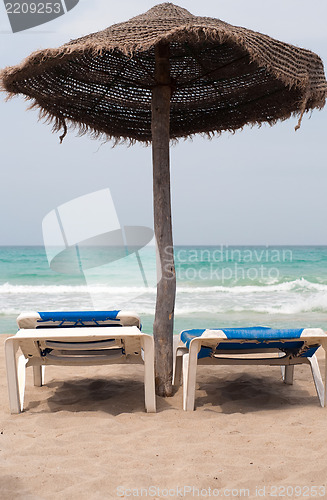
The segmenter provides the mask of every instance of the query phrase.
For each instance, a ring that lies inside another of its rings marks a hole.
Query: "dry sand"
[[[325,487],[327,478],[327,409],[320,408],[308,366],[295,367],[295,385],[286,387],[281,381],[279,367],[199,367],[196,397],[196,412],[182,412],[182,389],[169,399],[157,398],[157,414],[146,414],[144,410],[142,366],[109,366],[86,368],[67,368],[49,367],[46,372],[45,387],[39,388],[32,386],[32,369],[28,370],[24,414],[9,415],[3,345],[5,335],[0,340],[1,422],[0,426],[1,460],[0,499],[55,499],[174,498],[217,498],[218,491],[221,498],[310,498],[314,496],[314,486]],[[319,499],[326,497],[322,489],[317,489]],[[323,365],[322,351],[318,360]]]

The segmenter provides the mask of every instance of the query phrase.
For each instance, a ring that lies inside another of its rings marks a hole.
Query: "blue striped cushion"
[[[230,328],[218,329],[224,332],[227,338],[233,340],[242,340],[243,342],[220,343],[218,350],[225,352],[233,350],[252,350],[272,348],[276,348],[288,353],[293,353],[296,355],[305,343],[302,341],[284,342],[288,339],[300,338],[304,329],[273,329],[266,327],[250,327],[248,328]],[[203,329],[194,329],[190,330],[186,330],[181,333],[181,339],[188,349],[189,348],[191,340],[200,336],[207,330]],[[210,357],[213,349],[203,347],[198,355],[199,358]],[[307,357],[311,357],[318,348],[318,346],[309,349],[300,356]],[[257,340],[258,342],[254,343],[250,342],[246,342],[246,340]]]
[[[120,319],[116,317],[120,311],[116,310],[117,311],[79,311],[57,312],[38,312],[41,318],[38,322],[41,328],[43,322],[53,323],[53,327],[62,327],[67,326],[67,322],[75,324],[69,326],[99,326],[98,322],[101,322],[100,326],[106,326],[106,322],[108,322],[108,326],[112,325],[114,320],[116,326],[120,323]]]

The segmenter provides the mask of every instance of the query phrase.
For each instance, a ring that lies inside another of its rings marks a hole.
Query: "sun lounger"
[[[25,385],[25,368],[32,366],[34,374],[34,385],[42,387],[44,376],[44,369],[47,365],[70,366],[102,365],[111,364],[144,364],[145,407],[147,412],[156,412],[154,374],[154,345],[152,336],[140,332],[140,321],[138,316],[133,313],[118,311],[92,311],[88,312],[33,312],[21,314],[17,319],[19,330],[14,336],[8,338],[5,343],[8,387],[11,413],[20,413],[23,409]],[[16,359],[18,350],[21,355]]]
[[[229,328],[218,330],[184,330],[180,336],[181,342],[177,349],[174,376],[174,385],[179,385],[183,377],[183,410],[194,410],[196,377],[197,365],[279,365],[282,369],[283,380],[287,384],[293,384],[293,376],[294,366],[298,364],[309,364],[311,369],[317,393],[321,406],[326,406],[326,378],[327,372],[325,372],[325,384],[322,380],[317,359],[315,353],[319,346],[323,346],[327,358],[327,335],[322,329],[276,330],[265,327],[254,327],[250,328]]]

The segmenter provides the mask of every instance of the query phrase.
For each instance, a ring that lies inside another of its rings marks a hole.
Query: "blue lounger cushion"
[[[233,340],[241,340],[241,342],[220,342],[217,351],[228,353],[228,351],[252,350],[265,349],[269,348],[274,349],[278,349],[288,354],[298,355],[304,344],[302,340],[296,341],[287,341],[287,339],[293,339],[300,338],[304,329],[274,329],[267,327],[250,327],[248,328],[233,328],[211,329],[212,331],[218,330],[223,331],[227,338]],[[189,348],[191,340],[201,336],[207,329],[192,329],[190,330],[184,330],[181,334],[181,341]],[[211,357],[213,349],[206,347],[202,347],[197,358]],[[308,349],[299,355],[303,357],[312,357],[319,345]]]
[[[112,310],[110,311],[65,311],[39,312],[31,311],[21,313],[17,319],[17,322],[20,329],[37,328],[58,328],[63,327],[67,328],[82,327],[99,327],[122,326],[136,326],[141,330],[140,318],[135,312],[131,312],[118,310]]]
[[[57,312],[39,312],[40,318],[37,322],[39,327],[43,327],[42,323],[53,323],[53,326],[61,327],[68,326],[67,323],[72,324],[69,326],[116,326],[121,322],[117,317],[119,310],[114,311],[79,311]]]

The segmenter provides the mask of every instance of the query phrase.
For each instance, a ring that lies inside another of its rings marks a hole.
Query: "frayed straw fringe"
[[[45,109],[41,107],[38,103],[34,102],[26,109],[30,110],[35,109],[39,111],[39,120],[52,127],[52,132],[57,133],[64,132],[58,137],[61,145],[69,130],[76,133],[80,137],[87,135],[92,139],[96,140],[100,139],[106,142],[111,142],[113,148],[119,145],[124,145],[128,147],[132,146],[138,142],[140,142],[147,147],[151,145],[151,140],[142,140],[128,136],[115,136],[104,131],[98,130],[82,122],[73,121],[56,117]],[[177,144],[181,139],[185,141],[192,140],[197,136],[210,140],[220,137],[223,131],[233,134],[243,130],[245,126],[256,127],[260,127],[265,124],[272,126],[281,121],[285,121],[291,117],[295,118],[298,117],[299,121],[295,129],[297,131],[304,115],[309,110],[303,109],[300,114],[300,111],[291,112],[286,115],[271,120],[261,121],[255,121],[249,122],[237,128],[230,127],[223,130],[218,130],[214,129],[205,131],[196,132],[185,135],[171,136],[170,143],[172,146]]]

